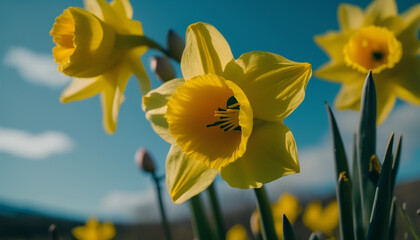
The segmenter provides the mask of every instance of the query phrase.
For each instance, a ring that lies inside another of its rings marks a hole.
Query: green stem
[[[211,240],[213,239],[213,235],[210,228],[205,214],[204,209],[201,202],[200,195],[196,195],[189,200],[190,205],[192,214],[192,222],[194,231],[195,239],[200,240]]]
[[[219,203],[217,198],[217,194],[215,188],[215,182],[213,182],[207,189],[209,194],[211,207],[212,212],[215,223],[217,233],[220,240],[226,239],[225,238],[226,232],[221,212]]]
[[[155,183],[156,190],[158,198],[161,216],[161,222],[163,229],[164,227],[164,232],[167,240],[171,240],[171,234],[170,229],[166,216],[163,204],[162,194],[161,193],[161,189],[159,181],[159,179],[156,175],[155,172],[152,172],[152,176]]]
[[[254,190],[257,200],[257,205],[260,215],[262,229],[263,237],[264,240],[277,240],[278,238],[275,230],[273,216],[271,210],[271,206],[268,199],[264,186],[260,187],[262,188],[254,188]]]
[[[178,62],[181,60],[171,55],[170,52],[163,47],[158,43],[144,35],[121,35],[117,34],[116,37],[115,44],[116,48],[124,50],[125,49],[129,49],[143,46],[160,51],[168,57],[173,59]]]

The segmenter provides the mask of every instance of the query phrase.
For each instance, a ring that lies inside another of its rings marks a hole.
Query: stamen
[[[225,109],[221,108],[217,108],[219,109],[213,113],[215,117],[219,117],[220,121],[217,121],[212,124],[206,125],[206,127],[219,126],[222,130],[226,131],[235,130],[240,131],[241,129],[240,125],[239,124],[239,118],[238,120],[239,114],[240,104],[239,104],[234,96],[233,96],[228,99],[227,104],[227,108]]]

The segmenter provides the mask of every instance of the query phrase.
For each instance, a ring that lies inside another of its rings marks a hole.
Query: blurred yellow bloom
[[[282,221],[284,213],[286,215],[290,223],[293,224],[296,220],[300,214],[302,210],[298,203],[298,199],[294,196],[288,193],[284,193],[279,197],[278,201],[271,205],[276,232],[279,239],[283,239],[283,223]],[[251,216],[251,229],[254,234],[262,233],[259,213],[256,209]]]
[[[248,238],[246,230],[242,225],[238,224],[236,225],[235,225],[230,229],[229,230],[226,235],[226,240],[248,240]]]
[[[332,235],[335,228],[338,228],[339,220],[338,204],[336,200],[332,201],[323,209],[320,201],[315,201],[308,204],[303,215],[303,223],[313,232],[320,231],[324,234],[328,236]]]
[[[303,101],[306,86],[311,75],[311,65],[307,63],[297,63],[278,55],[266,52],[253,52],[245,53],[235,60],[228,44],[222,35],[213,26],[203,23],[189,25],[186,35],[186,47],[182,55],[181,68],[184,79],[176,79],[165,83],[160,87],[149,92],[143,99],[143,108],[155,131],[164,139],[172,144],[166,162],[166,177],[168,190],[174,202],[181,203],[207,188],[218,174],[232,187],[241,188],[259,188],[264,184],[293,173],[299,172],[299,166],[296,145],[291,131],[283,124],[283,120]]]
[[[85,225],[86,226],[80,226],[73,228],[72,233],[75,238],[79,240],[107,240],[112,239],[115,235],[116,233],[115,228],[111,222],[105,222],[102,224],[99,223],[96,218],[93,217],[88,219]]]
[[[50,33],[56,45],[53,50],[53,56],[58,65],[58,70],[69,76],[75,77],[70,85],[64,91],[61,96],[60,101],[64,103],[85,99],[100,94],[103,113],[103,124],[106,131],[111,134],[115,131],[119,109],[124,99],[124,92],[128,81],[133,72],[138,79],[144,94],[150,90],[150,82],[139,57],[147,51],[146,46],[137,47],[139,43],[138,37],[143,35],[141,23],[137,21],[131,20],[133,12],[129,0],[115,0],[109,4],[104,0],[85,0],[85,5],[87,10],[71,7],[65,10],[56,20]]]
[[[377,123],[381,124],[388,116],[398,98],[413,104],[420,105],[420,42],[418,38],[418,33],[420,26],[420,4],[416,5],[399,16],[395,0],[375,0],[364,10],[357,6],[349,4],[340,4],[338,11],[338,19],[341,27],[341,31],[330,31],[323,35],[315,36],[315,41],[331,58],[330,62],[322,66],[315,72],[316,76],[335,82],[343,83],[341,89],[335,100],[335,104],[338,109],[348,109],[359,110],[363,84],[369,70],[371,70],[374,76],[377,95]]]

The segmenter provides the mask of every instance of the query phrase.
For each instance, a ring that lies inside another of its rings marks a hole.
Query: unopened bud
[[[144,148],[142,148],[138,150],[135,155],[135,162],[140,169],[146,172],[148,172],[153,173],[155,170],[155,166],[154,162],[152,158]]]
[[[177,34],[172,30],[169,30],[167,37],[167,41],[168,51],[171,57],[172,57],[179,62],[180,62],[185,46],[185,41]]]
[[[420,215],[420,207],[419,209],[417,209],[416,213],[419,217]]]
[[[55,224],[51,224],[48,231],[49,233],[50,239],[53,240],[58,240],[58,235],[57,228]]]
[[[150,66],[152,70],[152,72],[153,70],[160,81],[165,82],[173,79],[176,77],[175,70],[172,65],[172,64],[168,58],[164,56],[155,56],[150,59]]]

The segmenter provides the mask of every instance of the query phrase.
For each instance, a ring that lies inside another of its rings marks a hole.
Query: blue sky
[[[0,201],[83,219],[90,214],[117,219],[146,221],[157,218],[157,211],[149,207],[153,202],[154,197],[149,176],[138,171],[133,161],[134,152],[140,147],[146,147],[156,160],[160,174],[164,172],[164,162],[169,145],[154,133],[141,110],[141,98],[135,79],[131,79],[126,92],[126,100],[120,110],[117,132],[113,135],[106,134],[102,127],[102,116],[98,97],[64,105],[57,100],[70,79],[58,73],[52,59],[51,50],[54,45],[49,33],[55,18],[68,6],[82,7],[82,1],[56,0],[21,0],[3,2],[0,11],[0,28],[2,32],[0,42]],[[188,25],[200,21],[214,25],[227,39],[236,58],[243,53],[256,50],[274,52],[295,61],[311,63],[314,70],[329,59],[312,40],[314,35],[338,29],[336,12],[340,1],[312,1],[308,0],[282,1],[223,0],[207,1],[181,0],[143,1],[133,0],[134,19],[142,21],[145,35],[165,45],[167,30],[172,29],[183,37]],[[322,81],[313,76],[308,85],[305,99],[301,106],[284,121],[292,131],[297,143],[302,173],[279,180],[268,185],[273,200],[284,190],[299,193],[321,194],[333,191],[332,152],[328,124],[324,101],[332,103],[340,85]],[[401,181],[418,179],[420,168],[420,144],[417,140],[420,133],[420,108],[399,102],[385,123],[378,130],[378,155],[382,157],[389,135],[392,131],[405,136],[402,164],[399,177]],[[349,151],[353,132],[357,129],[358,114],[354,112],[339,112],[335,111]],[[231,190],[220,180],[219,185],[226,199],[222,199],[222,208],[230,209],[232,199],[246,194],[245,204],[252,204],[252,198],[246,190]],[[412,0],[398,2],[400,13],[418,1]],[[160,53],[150,50],[142,58],[147,69],[149,57]],[[171,216],[175,218],[181,211],[171,203]],[[161,84],[148,69],[154,88]],[[370,1],[346,1],[365,7]],[[130,215],[132,209],[137,209],[144,217]]]

